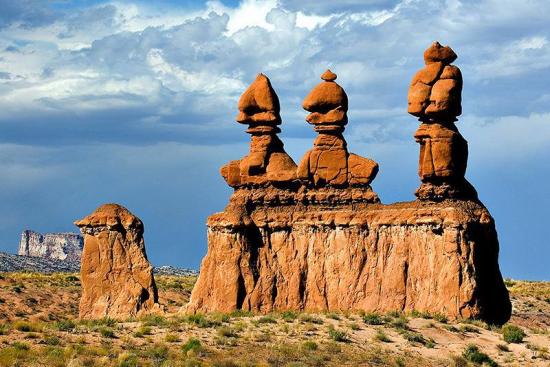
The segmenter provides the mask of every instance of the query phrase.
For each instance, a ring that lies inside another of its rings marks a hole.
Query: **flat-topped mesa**
[[[235,121],[249,126],[246,132],[251,134],[250,153],[240,160],[234,160],[222,167],[221,174],[229,185],[235,188],[245,185],[256,185],[271,182],[280,182],[291,181],[295,179],[296,165],[290,156],[285,152],[283,142],[275,135],[281,131],[277,126],[281,124],[279,99],[272,87],[268,77],[259,73],[255,80],[241,96],[238,103],[239,113]]]
[[[422,183],[415,195],[422,200],[441,200],[449,198],[460,199],[477,199],[477,193],[465,178],[468,154],[468,147],[467,142],[462,136],[454,123],[462,112],[461,102],[462,76],[459,68],[451,64],[457,57],[456,53],[448,46],[443,47],[438,42],[434,42],[424,53],[425,67],[417,72],[413,78],[408,92],[408,112],[420,120],[421,124],[414,136],[416,141],[420,144],[419,173]]]
[[[84,319],[96,319],[107,317],[121,319],[153,313],[158,313],[163,311],[158,302],[158,296],[153,274],[153,268],[147,259],[143,235],[144,227],[142,221],[131,213],[125,208],[117,204],[106,204],[97,208],[94,212],[83,219],[75,222],[84,236],[84,246],[82,254],[81,269],[82,293],[79,316]]]
[[[346,142],[342,134],[347,123],[348,98],[343,88],[335,82],[337,75],[328,70],[320,76],[323,81],[315,87],[306,97],[303,102],[303,108],[311,113],[305,118],[319,134],[314,143],[313,149],[307,152],[299,164],[297,174],[299,179],[316,187],[330,186],[335,187],[363,187],[372,194],[367,200],[378,203],[378,198],[370,188],[370,184],[378,172],[378,164],[372,160],[348,152]]]

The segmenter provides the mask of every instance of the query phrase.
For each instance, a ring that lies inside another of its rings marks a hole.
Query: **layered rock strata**
[[[208,252],[202,263],[199,277],[185,311],[192,312],[228,311],[242,309],[266,313],[275,310],[335,311],[339,310],[440,312],[452,318],[468,317],[479,318],[495,323],[502,323],[510,317],[510,304],[498,267],[498,242],[493,219],[482,205],[473,201],[411,202],[388,205],[355,203],[335,189],[322,193],[322,198],[307,200],[303,193],[273,188],[269,190],[241,189],[236,191],[225,211],[208,218]]]
[[[125,208],[116,204],[105,204],[96,209],[93,213],[81,220],[75,222],[84,236],[84,247],[82,256],[81,269],[82,294],[80,303],[79,316],[84,319],[95,319],[106,317],[121,319],[161,311],[158,301],[157,289],[153,276],[153,269],[146,256],[143,234],[144,229],[142,221]]]
[[[408,95],[408,112],[418,118],[421,124],[413,137],[420,145],[419,168],[418,172],[422,183],[416,192],[416,196],[422,200],[442,200],[447,198],[470,199],[477,199],[477,194],[474,188],[465,178],[468,154],[468,147],[467,142],[462,136],[454,123],[462,112],[461,104],[462,76],[459,68],[451,64],[457,57],[454,51],[448,46],[443,47],[438,42],[434,42],[424,53],[425,67],[417,72],[411,82]]]
[[[453,318],[480,318],[492,323],[504,323],[510,317],[511,304],[498,267],[498,241],[493,219],[464,178],[468,146],[454,125],[454,118],[460,111],[460,90],[456,88],[457,69],[446,69],[456,56],[452,50],[435,45],[427,53],[426,62],[437,63],[437,72],[430,78],[419,77],[420,83],[430,88],[420,107],[411,104],[408,111],[420,115],[422,123],[416,134],[421,146],[420,173],[423,183],[417,193],[418,201],[382,205],[370,186],[379,168],[374,161],[349,153],[342,133],[347,122],[347,97],[343,89],[335,83],[336,75],[328,70],[322,75],[323,80],[304,100],[303,107],[310,112],[307,119],[319,134],[312,150],[308,151],[296,169],[296,175],[288,174],[292,166],[281,169],[282,180],[271,179],[262,170],[242,172],[243,160],[233,163],[234,180],[228,179],[232,162],[221,170],[225,179],[235,190],[225,210],[208,218],[208,251],[202,263],[200,274],[184,312],[230,311],[240,309],[265,313],[277,310],[325,311],[329,310],[438,312]],[[439,92],[435,85],[441,80],[445,81]],[[409,100],[413,102],[416,89],[412,88]],[[440,92],[450,94],[440,99]],[[449,73],[453,82],[446,82]]]
[[[83,237],[75,233],[47,233],[43,234],[30,230],[26,230],[22,232],[18,251],[18,255],[25,256],[41,257],[43,258],[73,262],[80,261],[83,245]]]

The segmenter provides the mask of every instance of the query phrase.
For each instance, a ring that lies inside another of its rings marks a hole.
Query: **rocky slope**
[[[24,256],[31,256],[70,261],[79,262],[82,254],[83,244],[83,237],[75,233],[47,233],[43,234],[30,230],[26,230],[22,233],[19,247],[18,254]]]

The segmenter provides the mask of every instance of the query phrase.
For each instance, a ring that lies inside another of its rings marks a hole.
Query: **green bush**
[[[363,316],[363,322],[364,320],[365,324],[372,325],[381,325],[384,323],[380,315],[376,313],[368,313]]]
[[[59,337],[55,336],[47,336],[45,337],[44,338],[44,344],[52,346],[56,346],[61,344],[61,340]]]
[[[103,327],[99,329],[99,331],[102,337],[111,338],[115,338],[115,334],[114,332],[111,328],[107,327]]]
[[[192,337],[187,340],[187,342],[183,344],[181,348],[184,353],[191,351],[199,352],[202,348],[200,340]]]
[[[56,322],[55,322],[54,326],[57,330],[62,331],[71,331],[75,329],[76,328],[76,324],[74,321],[70,320],[61,320]]]
[[[140,338],[144,336],[145,335],[151,335],[151,332],[152,330],[150,326],[141,326],[138,330],[133,333],[134,337]]]
[[[306,341],[302,344],[302,348],[306,350],[313,351],[317,350],[318,348],[318,344],[313,341]]]
[[[262,324],[267,323],[277,323],[276,319],[274,317],[267,315],[269,316],[263,316],[258,319],[257,322],[258,323]]]
[[[520,328],[514,325],[512,325],[506,324],[502,329],[503,339],[508,343],[521,343],[526,335],[524,331]]]
[[[375,335],[374,338],[379,341],[386,343],[392,342],[392,341],[383,331],[379,330]]]
[[[323,320],[322,319],[310,314],[302,314],[300,317],[300,321],[307,323],[319,324],[323,324]]]
[[[486,364],[491,367],[495,367],[499,365],[486,354],[480,351],[478,347],[473,344],[469,344],[465,349],[462,356],[468,361],[477,364],[481,365],[482,364]]]
[[[292,322],[297,319],[298,315],[296,312],[292,311],[285,311],[281,313],[281,317],[284,321],[288,322]]]
[[[335,341],[340,342],[348,342],[349,340],[347,335],[344,331],[340,330],[337,330],[331,325],[328,330],[328,332],[329,338]]]

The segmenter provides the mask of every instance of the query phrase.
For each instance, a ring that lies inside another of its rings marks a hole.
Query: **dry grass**
[[[515,312],[512,324],[519,320],[526,335],[521,343],[505,343],[501,329],[479,322],[448,320],[442,316],[416,312],[406,315],[397,312],[385,314],[321,313],[317,314],[290,312],[255,315],[245,312],[184,316],[176,312],[188,300],[195,277],[156,276],[161,303],[167,305],[168,315],[121,321],[106,319],[85,322],[77,320],[80,285],[77,275],[58,274],[6,273],[0,275],[0,311],[5,321],[0,323],[0,366],[66,366],[75,367],[114,366],[122,367],[143,366],[357,366],[464,366],[486,356],[499,365],[536,366],[549,366],[550,323],[544,324],[550,308],[539,310],[545,299],[550,296],[549,283],[509,282]]]

